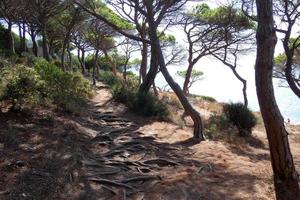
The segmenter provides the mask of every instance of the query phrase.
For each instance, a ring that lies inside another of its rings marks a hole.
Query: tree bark
[[[18,53],[22,53],[24,49],[23,44],[22,40],[23,42],[23,38],[22,29],[21,23],[18,23],[19,38],[19,46]]]
[[[142,55],[142,59],[141,63],[140,72],[141,79],[144,83],[147,73],[148,57],[148,44],[146,42],[142,42],[142,49],[141,53]],[[142,39],[146,39],[146,34],[147,36],[146,29],[146,23],[143,23],[141,29],[141,37]]]
[[[38,46],[36,42],[36,34],[34,30],[35,29],[30,28],[30,34],[33,46],[32,47],[32,51],[35,56],[38,56]]]
[[[103,52],[105,56],[107,62],[110,63],[111,67],[112,67],[112,71],[115,76],[117,75],[116,63],[111,60],[109,56],[107,51],[105,50],[103,50]]]
[[[283,119],[280,112],[275,99],[272,81],[274,50],[277,40],[276,33],[274,27],[272,0],[256,0],[257,11],[258,15],[257,42],[257,53],[255,74],[256,80],[256,87],[259,103],[267,134],[270,149],[271,161],[274,177],[274,183],[277,200],[287,200],[298,199],[300,195],[298,181],[298,175],[295,169],[292,155],[289,147],[288,134],[285,128]]]
[[[237,78],[242,84],[243,85],[242,94],[243,92],[244,106],[247,107],[248,107],[248,103],[247,92],[247,81],[239,75],[235,68],[231,68],[231,70],[232,70],[234,74]]]
[[[22,42],[21,40],[23,48],[23,52],[27,52],[26,37],[26,25],[24,21],[22,24]]]
[[[86,72],[84,64],[82,60],[81,53],[81,49],[77,48],[77,58],[80,64],[82,72],[82,74],[85,74],[85,70]],[[83,57],[84,55],[84,51],[82,51]]]
[[[14,54],[15,52],[15,44],[13,35],[12,30],[12,23],[10,22],[8,22],[8,48],[10,51],[10,52]]]
[[[158,58],[157,56],[158,54],[155,46],[152,43],[151,48],[151,54],[150,67],[148,72],[146,76],[145,77],[144,81],[142,83],[139,88],[139,92],[142,93],[147,94],[152,86],[158,71]]]
[[[200,115],[191,105],[178,84],[175,82],[169,73],[166,66],[164,58],[159,39],[157,35],[157,29],[154,24],[153,16],[148,16],[149,29],[149,33],[150,39],[152,43],[152,51],[151,55],[155,54],[157,58],[156,62],[157,61],[160,67],[160,70],[162,73],[167,82],[170,86],[177,96],[183,107],[185,111],[192,119],[194,123],[194,138],[197,138],[201,140],[205,140],[203,133],[203,125],[202,120]],[[148,10],[148,12],[152,13],[152,12]]]
[[[185,80],[183,86],[183,92],[185,96],[186,94],[186,97],[189,93],[189,85],[192,73],[193,68],[193,64],[190,62],[188,66],[187,73],[186,72]]]
[[[147,63],[148,57],[148,44],[144,42],[143,41],[142,47],[143,45],[142,49],[142,53],[141,51],[142,57],[140,71],[141,80],[144,82],[147,74],[147,65],[148,61]]]
[[[43,54],[43,58],[47,60],[48,61],[50,61],[49,50],[48,45],[47,36],[46,32],[45,27],[43,27],[41,28],[42,38],[42,44]]]
[[[69,70],[72,70],[73,67],[72,62],[72,55],[70,49],[70,43],[68,40],[67,50],[68,56],[69,66]]]
[[[96,68],[98,63],[99,49],[97,49],[95,53],[94,61],[93,66],[92,78],[93,80],[93,85],[96,86]]]
[[[299,99],[300,97],[300,89],[295,82],[294,78],[292,74],[293,57],[292,53],[288,51],[286,51],[287,59],[285,67],[285,71],[284,71],[287,82],[289,86],[294,93]]]

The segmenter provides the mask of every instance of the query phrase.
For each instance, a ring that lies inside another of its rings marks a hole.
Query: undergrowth
[[[100,78],[103,82],[111,87],[113,98],[117,101],[122,103],[128,107],[131,110],[138,114],[150,117],[153,117],[164,120],[168,120],[169,114],[170,114],[165,104],[163,103],[151,92],[147,94],[140,93],[138,90],[138,80],[131,76],[129,76],[125,83],[125,81],[113,75],[111,72],[105,71],[100,74]]]
[[[30,109],[39,105],[43,106],[52,104],[65,111],[76,113],[80,113],[84,109],[85,99],[93,95],[93,91],[89,82],[79,73],[64,72],[59,68],[43,59],[34,57],[26,56],[26,60],[23,60],[22,64],[14,64],[10,62],[3,64],[0,70],[0,101],[9,101],[12,105],[12,110],[19,110]]]

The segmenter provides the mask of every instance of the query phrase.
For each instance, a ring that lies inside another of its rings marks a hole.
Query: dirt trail
[[[0,199],[113,199],[152,200],[161,199],[165,200],[236,199],[274,199],[269,156],[265,137],[261,127],[257,127],[254,132],[254,136],[246,141],[242,138],[234,144],[216,141],[206,141],[200,143],[191,139],[192,134],[191,127],[181,128],[174,124],[154,121],[137,116],[127,110],[126,107],[112,101],[110,92],[104,85],[100,85],[96,95],[85,114],[81,116],[73,116],[56,113],[51,117],[46,112],[42,112],[37,116],[30,116],[5,114],[1,115],[0,134]],[[300,147],[296,144],[298,136],[294,134],[291,141],[296,164],[300,167]],[[296,133],[299,128],[294,127]]]

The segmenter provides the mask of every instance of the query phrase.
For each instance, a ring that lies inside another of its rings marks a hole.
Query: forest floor
[[[94,200],[98,199],[121,200],[125,199],[140,200],[173,200],[256,199],[274,199],[274,192],[268,147],[265,133],[261,121],[255,129],[251,137],[243,138],[236,137],[234,141],[214,140],[209,140],[202,142],[192,139],[192,130],[191,126],[181,127],[173,123],[155,121],[135,115],[127,110],[125,106],[114,102],[108,89],[102,85],[97,91],[96,96],[92,99],[86,112],[79,116],[75,116],[49,110],[42,110],[34,111],[34,115],[23,113],[5,113],[0,115],[0,199],[28,200],[73,199],[81,199]],[[297,168],[300,171],[300,127],[289,125],[290,141]],[[206,102],[196,105],[200,112],[207,118],[212,114],[211,109],[218,109],[218,105],[212,106]]]

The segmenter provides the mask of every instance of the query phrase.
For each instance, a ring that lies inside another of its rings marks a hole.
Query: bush
[[[224,114],[229,121],[235,126],[237,127],[239,132],[240,136],[243,136],[250,135],[253,127],[256,125],[256,119],[253,113],[246,107],[241,103],[231,103],[229,104],[225,104],[223,107]]]
[[[36,58],[33,68],[22,65],[13,66],[10,64],[1,69],[0,92],[1,100],[9,100],[13,105],[13,109],[17,109],[30,108],[36,105],[45,105],[50,103],[55,105],[59,108],[61,108],[65,111],[76,113],[83,111],[85,102],[85,98],[91,97],[93,95],[93,91],[89,81],[84,78],[80,73],[66,73],[53,64],[52,64],[41,58]]]
[[[14,110],[22,110],[26,108],[30,109],[34,106],[38,105],[45,98],[44,91],[45,87],[45,83],[36,71],[32,69],[22,65],[18,65],[15,67],[8,67],[4,68],[1,72],[1,87],[0,91],[1,101],[6,100],[12,103]]]
[[[47,95],[52,99],[54,104],[58,105],[66,111],[77,112],[77,109],[69,109],[77,107],[75,105],[84,105],[84,98],[92,97],[93,93],[92,87],[89,82],[79,73],[74,73],[64,72],[54,64],[49,63],[43,59],[39,59],[35,65],[35,69],[41,77],[46,83],[47,87]]]
[[[155,117],[164,120],[168,118],[169,114],[168,110],[165,104],[163,104],[153,93],[143,94],[139,93],[137,83],[135,79],[128,79],[126,83],[114,75],[110,72],[102,72],[100,76],[101,80],[106,84],[110,86],[112,90],[112,94],[115,100],[124,104],[131,110],[138,114],[150,117]]]

